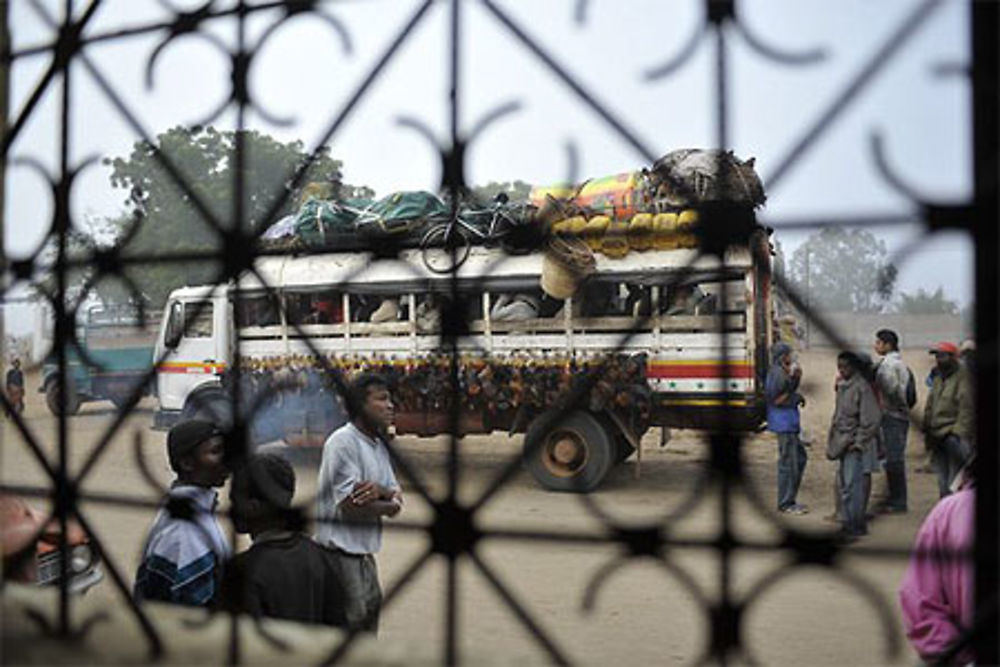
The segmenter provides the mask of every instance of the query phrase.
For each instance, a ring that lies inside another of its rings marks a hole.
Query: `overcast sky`
[[[930,199],[946,201],[967,198],[971,189],[969,85],[964,75],[936,76],[936,67],[968,64],[967,2],[941,1],[790,168],[784,168],[789,154],[886,42],[925,3],[913,0],[759,0],[739,2],[741,19],[752,35],[771,48],[795,54],[824,49],[825,60],[792,68],[761,56],[735,30],[727,33],[730,59],[729,146],[740,157],[755,156],[769,194],[760,219],[778,228],[778,236],[789,254],[805,235],[781,230],[783,222],[911,212],[915,206],[883,180],[869,151],[869,136],[881,132],[890,164],[901,179]],[[580,3],[575,0],[497,1],[497,5],[615,117],[651,156],[686,147],[716,145],[715,39],[706,32],[689,62],[670,76],[651,81],[644,76],[675,56],[704,22],[701,0],[593,0],[585,5],[585,22],[574,21]],[[567,176],[567,143],[576,145],[581,178],[644,167],[647,157],[603,119],[477,1],[462,4],[460,128],[467,133],[488,113],[515,100],[521,109],[489,126],[469,147],[467,177],[471,183],[518,179],[534,183],[558,182]],[[260,37],[280,15],[272,12],[256,16],[249,26],[248,43],[257,45],[251,73],[251,92],[266,114],[293,121],[279,126],[251,109],[246,124],[284,140],[301,139],[309,147],[314,146],[421,3],[398,0],[357,0],[324,5],[346,30],[348,42],[330,24],[308,16],[295,17],[259,44]],[[224,101],[230,87],[228,58],[206,38],[187,36],[162,50],[147,89],[144,66],[165,32],[89,45],[86,55],[140,123],[133,128],[81,64],[72,69],[71,160],[77,167],[90,157],[125,156],[136,139],[203,120]],[[346,181],[372,186],[380,194],[403,189],[437,189],[440,179],[439,156],[423,136],[397,123],[402,115],[420,120],[444,142],[448,131],[449,3],[435,3],[330,141],[333,156],[344,161]],[[948,296],[965,304],[973,293],[971,245],[959,235],[931,237],[901,262],[901,290],[944,288]],[[31,168],[8,168],[5,239],[8,255],[21,257],[37,251],[51,223],[52,203],[47,185]],[[57,173],[61,86],[49,89],[12,147],[11,157],[33,159]],[[107,168],[97,163],[82,170],[72,194],[76,221],[120,213],[125,193],[111,188]],[[192,9],[201,1],[105,0],[86,32],[91,36],[166,17],[166,4]],[[14,0],[10,20],[15,50],[48,43],[54,33],[27,2]],[[17,60],[12,73],[12,114],[18,114],[48,66],[48,56]],[[920,236],[916,225],[873,229],[893,250]],[[214,22],[209,32],[224,43],[235,44],[235,20]],[[235,126],[232,108],[213,121],[218,128]],[[27,320],[8,309],[8,329],[17,331]],[[60,16],[62,0],[42,0],[53,16]]]

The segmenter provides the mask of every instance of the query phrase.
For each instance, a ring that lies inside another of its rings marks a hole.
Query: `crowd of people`
[[[296,482],[294,469],[279,455],[258,453],[238,462],[227,456],[221,431],[208,421],[185,421],[172,428],[167,439],[168,461],[177,476],[146,540],[134,587],[134,597],[341,627],[352,631],[377,632],[382,595],[375,558],[381,547],[382,520],[398,516],[404,504],[388,444],[397,406],[407,409],[434,407],[420,401],[436,400],[412,387],[449,382],[448,358],[434,362],[410,366],[389,360],[353,370],[343,404],[350,419],[327,437],[319,470],[315,534],[306,535],[303,514],[292,506]],[[941,503],[928,517],[918,535],[916,549],[899,593],[907,634],[923,658],[939,657],[970,627],[972,610],[972,569],[964,559],[939,556],[953,553],[969,555],[974,494],[969,470],[975,450],[971,366],[973,348],[940,341],[930,349],[936,360],[920,422],[938,479]],[[900,356],[898,334],[885,328],[874,335],[875,362],[865,353],[844,351],[837,356],[836,398],[825,449],[827,459],[837,462],[833,519],[841,524],[841,540],[851,543],[866,535],[873,512],[902,513],[909,511],[905,459],[909,423],[916,400],[915,378]],[[809,452],[800,437],[800,412],[806,402],[800,391],[803,372],[788,344],[774,344],[765,390],[768,428],[778,437],[778,511],[798,516],[810,510],[797,499]],[[463,365],[463,390],[471,396],[491,393],[490,383],[547,387],[546,377],[532,378],[530,372],[552,372],[551,392],[564,393],[580,369],[564,363],[496,367],[480,359]],[[251,535],[252,547],[234,556],[215,513],[217,491],[232,473],[230,514],[237,531]],[[619,380],[626,385],[644,377],[643,361],[629,356],[608,367],[624,369]],[[872,475],[886,472],[886,501],[872,507]],[[285,369],[304,376],[304,389],[317,368],[302,360],[302,366]],[[616,381],[603,388],[606,401],[620,400]],[[246,366],[250,373],[268,369],[264,361]],[[496,377],[516,367],[521,375]]]
[[[971,560],[975,497],[971,471],[976,449],[972,369],[975,347],[970,340],[959,346],[944,340],[929,349],[936,362],[925,382],[929,390],[919,421],[932,471],[936,474],[940,501],[924,521],[898,595],[905,628],[914,650],[926,661],[966,664],[975,656],[960,644],[972,632],[974,576]],[[909,512],[905,458],[911,415],[917,404],[916,381],[900,355],[898,334],[884,328],[876,333],[873,346],[878,361],[861,352],[842,351],[837,357],[836,398],[826,442],[826,458],[837,462],[833,512],[826,518],[840,524],[839,539],[848,544],[868,535],[868,523],[875,513],[897,514]],[[784,514],[805,515],[810,509],[796,499],[807,461],[807,450],[800,438],[800,410],[806,403],[799,390],[803,373],[787,343],[774,344],[765,390],[768,428],[776,434],[778,446],[777,481],[777,509]],[[872,506],[872,476],[885,471],[887,493],[884,502]]]
[[[893,330],[883,329],[876,333],[873,346],[878,361],[863,352],[842,351],[837,357],[836,398],[826,441],[826,458],[838,462],[834,513],[828,518],[842,523],[845,539],[853,539],[867,534],[866,518],[873,511],[884,513],[906,513],[908,508],[905,456],[912,409],[916,406],[916,383],[912,371],[904,364],[899,349],[899,337]],[[950,493],[951,485],[974,451],[974,422],[971,371],[973,346],[966,344],[963,352],[953,343],[941,341],[928,351],[935,356],[935,365],[926,382],[929,388],[920,423],[942,498]],[[803,373],[789,344],[779,342],[772,346],[772,364],[768,372],[765,390],[768,429],[776,434],[778,445],[778,478],[777,509],[785,514],[807,514],[809,508],[796,500],[807,459],[807,450],[801,440],[800,411],[806,400],[798,391]],[[876,507],[870,507],[872,474],[885,471],[887,498]]]
[[[210,422],[190,419],[173,427],[167,437],[168,460],[176,477],[146,539],[133,590],[136,601],[150,600],[332,626],[360,632],[377,632],[381,604],[381,589],[374,557],[381,547],[382,518],[395,517],[403,508],[402,490],[394,474],[388,447],[394,408],[387,380],[373,373],[362,373],[351,382],[347,398],[350,420],[330,435],[324,447],[318,482],[317,509],[318,527],[314,535],[305,535],[302,514],[292,507],[296,481],[294,469],[277,454],[256,454],[236,463],[226,454],[222,432]],[[237,532],[250,534],[253,546],[234,556],[215,512],[219,489],[232,474],[230,514]]]

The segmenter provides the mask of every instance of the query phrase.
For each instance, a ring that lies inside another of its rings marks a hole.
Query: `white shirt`
[[[884,411],[899,419],[909,419],[908,408],[906,404],[906,390],[909,374],[899,351],[889,351],[878,364],[876,372],[876,380],[882,395]]]
[[[363,521],[346,519],[339,507],[341,502],[350,496],[356,484],[362,481],[371,481],[381,486],[396,490],[400,489],[392,468],[388,449],[381,439],[373,439],[361,431],[353,423],[348,422],[331,434],[324,445],[318,483],[317,512],[319,523],[316,533],[316,541],[322,545],[333,546],[354,554],[376,554],[381,548],[381,517]]]

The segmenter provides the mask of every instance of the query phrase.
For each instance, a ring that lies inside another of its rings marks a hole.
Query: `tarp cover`
[[[326,246],[332,243],[336,238],[358,233],[377,237],[406,235],[423,227],[428,220],[438,220],[446,218],[449,212],[446,204],[434,194],[426,191],[404,191],[394,193],[376,201],[365,199],[349,199],[341,201],[325,201],[311,198],[303,204],[296,216],[295,234],[307,246]]]

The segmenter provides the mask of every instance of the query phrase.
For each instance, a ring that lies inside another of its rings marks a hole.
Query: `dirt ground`
[[[913,471],[923,459],[923,439],[913,430],[909,442],[910,513],[877,518],[867,539],[851,547],[836,561],[841,572],[792,565],[794,558],[780,550],[748,549],[737,551],[724,572],[717,552],[697,544],[718,534],[722,505],[720,490],[700,484],[709,452],[699,433],[677,430],[665,448],[655,429],[644,438],[641,468],[634,457],[615,470],[590,505],[580,497],[543,491],[521,470],[486,503],[476,522],[487,534],[478,547],[482,563],[570,662],[593,664],[688,664],[702,656],[711,635],[707,609],[725,584],[736,600],[750,599],[741,625],[745,644],[760,663],[777,665],[912,664],[916,658],[902,636],[895,593],[905,566],[905,554],[921,521],[937,498],[934,476]],[[768,433],[748,438],[742,452],[749,483],[732,494],[733,532],[754,544],[778,545],[786,528],[818,533],[834,528],[821,517],[831,511],[834,465],[823,458],[825,433],[832,409],[835,352],[811,351],[803,354],[805,407],[802,420],[813,441],[800,499],[813,509],[804,517],[781,517],[774,512],[776,444]],[[533,664],[550,662],[548,654],[478,567],[467,560],[457,563],[457,631],[461,656],[467,663]],[[384,610],[379,638],[362,640],[364,656],[385,655],[387,662],[441,663],[446,629],[447,563],[437,556],[422,567]],[[87,492],[157,501],[160,491],[143,477],[138,461],[141,457],[159,485],[171,481],[164,450],[165,433],[150,430],[154,402],[146,399],[114,435],[82,487]],[[84,508],[112,561],[130,586],[153,510],[90,502]],[[633,525],[658,525],[681,545],[669,550],[664,561],[631,561],[601,581],[590,608],[584,608],[585,595],[601,569],[620,555],[620,547],[594,539],[554,539],[556,535],[599,538],[609,533],[595,506],[612,520]],[[389,590],[428,545],[427,533],[405,527],[428,523],[433,512],[407,481],[407,506],[400,529],[389,528],[379,562],[384,586]],[[519,452],[519,438],[472,436],[461,442],[460,498],[475,500]],[[71,470],[79,470],[116,417],[111,403],[91,403],[69,421]],[[422,481],[438,498],[447,488],[447,440],[403,438],[398,443]],[[41,484],[45,477],[17,431],[4,420],[0,477],[7,484]],[[34,376],[28,376],[27,424],[53,456],[57,422],[46,410]],[[87,606],[121,606],[122,598],[108,577],[86,595]],[[315,465],[299,462],[296,501],[311,507],[316,475]],[[932,362],[922,350],[903,355],[921,380]],[[888,627],[860,588],[874,594],[887,613]],[[759,595],[752,592],[775,573],[785,574]],[[4,663],[33,659],[6,650]],[[874,481],[876,497],[884,488],[884,476]],[[921,403],[926,390],[918,381]]]

